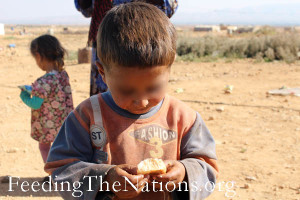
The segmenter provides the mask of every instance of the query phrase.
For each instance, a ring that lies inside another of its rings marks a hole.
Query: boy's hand
[[[105,178],[106,180],[109,184],[109,189],[116,194],[118,198],[123,199],[133,198],[140,194],[143,188],[148,181],[148,178],[145,178],[144,175],[137,175],[137,167],[125,164],[123,165],[119,165],[114,167],[109,170]],[[130,182],[136,186],[137,190],[131,186],[129,182],[126,182],[124,177],[127,177]],[[115,183],[115,187],[113,189],[113,187],[114,182]],[[120,187],[117,182],[121,183]],[[126,188],[125,187],[125,181],[126,183]],[[125,189],[128,191],[124,191]]]
[[[166,190],[167,187],[169,191],[175,190],[174,189],[174,184],[175,184],[177,189],[180,183],[184,180],[186,172],[184,165],[178,161],[174,160],[165,160],[164,162],[167,168],[167,170],[166,174],[156,175],[152,175],[152,178],[158,182],[162,182],[162,189],[165,190]],[[155,184],[156,188],[155,186],[156,189],[160,189],[160,184]],[[166,184],[169,182],[174,182],[174,183],[173,185],[172,183]]]

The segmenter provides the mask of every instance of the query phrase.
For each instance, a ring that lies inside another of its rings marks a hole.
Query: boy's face
[[[164,98],[166,91],[169,78],[170,71],[170,67],[166,66],[159,66],[142,69],[136,67],[132,67],[110,66],[108,71],[105,66],[104,69],[99,62],[97,64],[99,71],[102,76],[103,80],[107,85],[115,102],[119,107],[128,111],[134,114],[142,114],[148,112],[151,108],[155,106]]]

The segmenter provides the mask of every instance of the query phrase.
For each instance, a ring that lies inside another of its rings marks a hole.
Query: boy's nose
[[[143,107],[147,107],[147,106],[149,103],[150,102],[146,99],[142,99],[144,100],[135,100],[135,104],[140,107],[145,108]]]

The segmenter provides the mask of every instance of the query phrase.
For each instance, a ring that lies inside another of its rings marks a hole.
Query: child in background
[[[216,161],[215,142],[200,115],[184,103],[166,93],[172,63],[174,62],[176,51],[176,30],[166,15],[153,5],[139,2],[120,4],[108,11],[99,28],[97,39],[98,66],[99,72],[110,90],[106,92],[95,95],[84,101],[69,114],[52,146],[44,169],[52,175],[52,179],[59,185],[63,185],[59,192],[64,199],[107,199],[162,200],[171,199],[198,200],[206,198],[213,190],[218,170]],[[161,158],[167,166],[167,173],[158,175],[145,175],[137,174],[137,164],[146,158]],[[179,185],[182,181],[186,182],[180,191]],[[136,188],[125,182],[126,177]]]
[[[46,74],[39,78],[33,83],[31,88],[27,87],[32,90],[22,89],[20,97],[24,103],[32,109],[31,118],[31,137],[39,142],[39,149],[44,163],[46,162],[49,150],[64,120],[73,109],[73,103],[71,91],[68,74],[64,69],[64,56],[66,51],[55,37],[48,35],[43,35],[31,41],[30,51],[40,69],[46,72]]]
[[[107,91],[107,86],[103,81],[97,69],[95,62],[97,58],[96,53],[96,38],[99,25],[101,22],[107,11],[111,9],[112,5],[112,0],[74,0],[75,5],[76,9],[82,13],[84,17],[91,17],[91,19],[88,38],[88,45],[93,47],[92,48],[92,57],[91,61],[90,80],[90,96],[103,92]]]

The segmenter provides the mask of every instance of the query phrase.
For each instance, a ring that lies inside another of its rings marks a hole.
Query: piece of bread
[[[156,158],[149,158],[142,161],[138,164],[138,169],[137,173],[140,174],[148,174],[153,175],[162,174],[166,173],[166,166],[163,161],[163,160]]]

